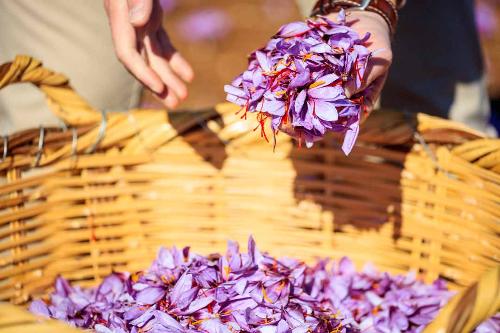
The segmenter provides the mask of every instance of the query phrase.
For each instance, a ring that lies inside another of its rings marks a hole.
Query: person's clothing
[[[299,10],[304,17],[308,17],[312,11],[313,8],[317,0],[295,0],[299,9]]]
[[[475,25],[473,0],[410,0],[400,14],[400,21],[393,45],[393,63],[381,99],[382,107],[411,112],[422,112],[459,121],[479,130],[491,133],[491,128],[488,124],[490,111],[479,40]],[[304,15],[308,15],[315,2],[314,0],[296,0]]]
[[[114,54],[110,32],[102,0],[46,0],[42,1],[30,0],[0,0],[0,63],[11,61],[18,54],[26,54],[41,60],[46,67],[69,76],[72,85],[92,106],[107,110],[124,110],[138,105],[140,99],[141,87],[119,62]],[[59,126],[59,121],[49,112],[42,94],[33,87],[22,83],[4,88],[0,92],[0,135],[11,133],[22,129],[43,126]]]

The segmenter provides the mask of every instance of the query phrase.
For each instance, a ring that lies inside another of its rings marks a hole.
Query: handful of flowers
[[[359,132],[359,123],[364,107],[364,92],[351,96],[347,95],[345,87],[350,86],[357,90],[361,87],[368,62],[372,54],[365,45],[369,38],[368,34],[362,38],[352,29],[346,25],[345,13],[341,11],[338,16],[338,24],[325,17],[320,17],[317,21],[309,19],[305,22],[295,22],[283,26],[264,48],[250,54],[248,69],[234,80],[231,85],[226,85],[227,100],[243,107],[245,119],[247,112],[256,112],[261,129],[261,134],[267,141],[266,122],[270,118],[270,127],[274,135],[281,129],[294,134],[309,147],[317,140],[323,137],[327,131],[340,132],[345,134],[342,148],[346,156],[352,150]]]
[[[289,333],[418,332],[435,317],[438,311],[452,295],[440,280],[430,286],[418,281],[414,275],[396,276],[378,272],[369,265],[361,272],[357,272],[349,259],[343,258],[338,263],[322,260],[312,267],[293,259],[278,260],[258,250],[251,237],[248,244],[248,253],[240,253],[237,243],[230,242],[226,255],[212,255],[207,257],[190,254],[189,249],[160,249],[157,257],[148,271],[133,274],[123,273],[114,273],[107,277],[99,287],[90,289],[73,288],[65,279],[57,278],[55,290],[48,301],[36,300],[30,305],[30,311],[36,314],[65,321],[77,327],[93,329],[100,333],[151,332],[191,333]],[[476,333],[496,333],[500,327],[500,315],[479,326]]]

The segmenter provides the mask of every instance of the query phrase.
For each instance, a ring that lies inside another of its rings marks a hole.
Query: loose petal
[[[137,294],[136,299],[139,303],[144,304],[154,304],[164,297],[165,295],[165,291],[163,288],[157,287],[149,287],[142,290]]]
[[[359,124],[355,124],[350,127],[345,135],[344,142],[342,146],[342,148],[343,152],[347,155],[349,155],[353,148],[359,133]]]

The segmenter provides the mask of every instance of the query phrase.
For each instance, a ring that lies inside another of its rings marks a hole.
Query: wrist
[[[383,18],[383,19],[387,24],[392,34],[395,33],[399,17],[398,16],[398,5],[403,5],[404,0],[374,0],[370,1],[362,0],[318,0],[312,12],[312,16],[323,15],[323,16],[340,11],[342,9],[349,11],[353,11],[371,12],[376,14]]]

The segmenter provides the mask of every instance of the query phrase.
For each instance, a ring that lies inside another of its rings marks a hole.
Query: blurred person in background
[[[42,0],[38,1],[28,0],[0,0],[0,63],[11,61],[19,54],[29,55],[41,60],[47,68],[54,69],[68,76],[74,88],[93,105],[101,109],[113,110],[118,109],[127,109],[138,105],[141,94],[141,87],[115,57],[107,20],[102,1],[96,0]],[[42,93],[35,88],[24,84],[10,86],[0,91],[0,134],[11,134],[19,130],[41,126],[56,126],[60,125],[55,116],[49,111]]]
[[[382,94],[381,103],[382,107],[411,112],[422,112],[455,120],[494,136],[496,131],[489,125],[490,109],[482,53],[475,22],[473,0],[409,0],[400,13],[399,23],[392,44],[393,62]],[[316,0],[296,0],[303,14],[308,15],[315,4]],[[380,38],[374,34],[373,39]],[[385,47],[391,48],[391,44]]]
[[[187,96],[187,90],[184,82],[192,79],[193,73],[189,65],[175,50],[170,43],[161,23],[162,14],[161,9],[153,6],[156,1],[137,1],[117,0],[105,1],[105,7],[102,0],[0,0],[0,63],[11,61],[19,54],[26,54],[41,60],[47,68],[55,69],[71,78],[71,84],[90,104],[104,110],[127,110],[138,106],[141,98],[142,86],[128,71],[153,90],[167,107],[173,108]],[[60,125],[55,116],[48,110],[43,95],[37,89],[23,85],[14,85],[0,91],[0,135],[11,134],[19,130],[41,126],[56,126]],[[104,8],[110,9],[108,17]],[[113,38],[117,44],[116,50],[113,44]]]

